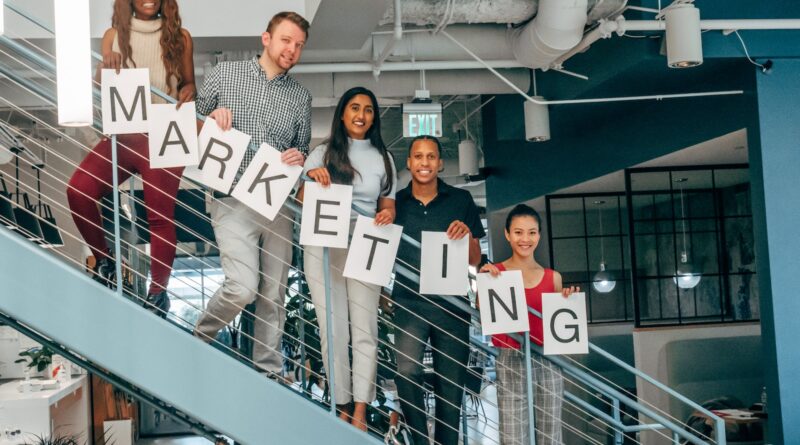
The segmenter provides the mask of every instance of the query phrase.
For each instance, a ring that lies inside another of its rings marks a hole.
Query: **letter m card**
[[[122,69],[118,75],[114,69],[102,69],[101,74],[101,89],[103,133],[109,135],[144,133],[148,133],[148,115],[151,105],[151,99],[149,75],[149,69],[144,68],[140,69]]]
[[[478,297],[479,299],[482,331],[483,335],[487,335],[528,332],[530,328],[523,280],[521,270],[513,270],[503,272],[495,278],[488,273],[478,273],[477,278]]]
[[[585,293],[572,293],[568,298],[564,298],[560,293],[542,293],[544,336],[543,334],[544,355],[588,354],[589,350],[586,301]]]
[[[347,248],[352,198],[352,185],[331,184],[326,188],[315,182],[306,182],[304,186],[304,198],[300,236],[300,243],[307,246],[313,246],[339,248]]]

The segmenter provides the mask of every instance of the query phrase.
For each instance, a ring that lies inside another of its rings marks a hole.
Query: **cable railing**
[[[632,437],[628,434],[641,430],[649,429],[659,431],[667,428],[674,436],[662,432],[658,432],[671,441],[678,437],[693,443],[705,443],[704,439],[694,436],[689,432],[685,432],[677,419],[671,418],[668,413],[659,412],[656,407],[641,405],[634,395],[619,391],[610,384],[603,381],[602,376],[594,375],[588,370],[584,370],[577,367],[574,360],[568,357],[546,357],[543,359],[553,361],[573,378],[566,381],[580,388],[579,384],[588,384],[592,390],[582,389],[587,395],[593,396],[610,410],[612,414],[606,414],[604,410],[599,409],[579,396],[568,391],[564,391],[564,411],[580,415],[592,416],[605,421],[613,436],[615,441],[619,441],[623,437]],[[620,403],[629,406],[660,422],[655,424],[644,424],[631,426],[623,424],[621,418]],[[30,93],[43,98],[50,97],[49,103],[54,106],[53,94],[33,82],[26,82],[26,79],[20,79],[11,72],[0,65],[1,72],[20,86],[27,89]],[[119,223],[114,224],[115,230],[113,234],[106,232],[107,235],[112,235],[115,240],[115,244],[118,272],[117,290],[121,295],[123,288],[121,281],[122,274],[121,272],[122,264],[120,252],[123,243],[118,235]],[[414,267],[399,261],[396,272],[403,275],[412,281],[418,283],[418,270]],[[476,316],[476,312],[466,301],[455,298],[444,298],[450,306],[454,306],[472,316]],[[471,346],[486,358],[495,354],[494,350],[479,342],[471,341]],[[41,66],[46,70],[54,68],[53,63],[41,56],[30,57],[30,55],[22,56]],[[30,52],[25,47],[3,36],[0,42],[16,51],[23,53]],[[111,209],[115,216],[115,220],[119,221],[120,215],[118,196],[119,186],[118,182],[112,185],[115,191],[115,202]],[[666,387],[659,387],[684,402],[688,403],[696,409],[702,412],[702,408],[681,397]],[[290,200],[286,205],[292,212],[298,213],[299,208],[296,202]],[[82,150],[87,152],[92,148],[70,137],[72,143],[80,146]],[[633,368],[625,369],[653,383],[655,381],[644,376]],[[69,215],[69,209],[62,204],[58,209],[62,214]],[[599,391],[611,400],[610,402],[594,395],[594,391]],[[292,244],[294,248],[304,250],[295,240],[283,240]],[[409,242],[414,246],[419,247],[418,243],[412,239],[404,236],[403,242]],[[50,130],[68,137],[55,126],[47,125]],[[608,357],[604,351],[592,345],[592,351]],[[724,427],[721,438],[718,427],[717,443],[724,443]],[[569,425],[564,425],[565,429],[572,429],[578,435],[583,434],[575,428]],[[291,340],[299,340],[302,348],[310,347],[298,337]],[[301,295],[305,304],[311,301],[308,295]],[[66,189],[67,184],[65,180],[66,176],[58,180]],[[248,339],[254,342],[260,342],[261,340],[248,335]],[[145,253],[135,246],[127,245],[129,249],[139,250],[141,254]],[[137,276],[146,279],[146,273],[136,272]],[[168,96],[154,90],[154,94],[159,94],[167,100]],[[142,204],[150,211],[144,202],[133,198],[135,202]],[[269,255],[268,249],[260,248],[263,254]],[[45,145],[36,143],[44,150],[50,150]],[[319,277],[306,277],[307,279],[320,281]],[[254,289],[257,298],[261,298],[258,289]],[[261,279],[271,279],[260,272]],[[450,307],[439,306],[446,311],[451,311]],[[243,312],[250,316],[257,316],[253,312]],[[204,242],[215,245],[213,241],[203,239]],[[305,363],[294,363],[304,369]],[[198,214],[199,217],[209,220],[208,216]],[[391,343],[383,342],[383,346],[391,347]],[[331,409],[334,413],[335,403],[330,403]],[[392,325],[393,328],[403,330],[401,326]],[[444,400],[437,400],[437,403],[449,403]],[[181,227],[185,230],[193,231],[193,228]],[[412,293],[418,295],[414,289],[407,289]],[[464,340],[453,337],[453,341],[464,341]],[[359,329],[359,327],[350,325],[350,329]],[[13,10],[17,11],[14,6],[6,4]],[[534,352],[540,354],[540,350],[533,348]],[[287,215],[280,215],[279,217],[292,218]],[[532,383],[528,382],[528,387],[533,388]],[[625,363],[619,361],[615,364],[621,365]],[[224,205],[219,200],[216,205]],[[196,213],[196,209],[186,209]],[[311,352],[321,353],[320,349]],[[526,348],[526,352],[530,352],[531,348]],[[352,372],[357,373],[358,371],[353,368]],[[176,205],[184,205],[177,201]],[[200,312],[203,308],[195,308]],[[325,281],[327,277],[324,277],[320,280]],[[26,113],[21,108],[19,112]],[[132,223],[138,226],[138,221]],[[709,413],[710,417],[714,418],[713,414]],[[48,153],[54,154],[51,149]],[[292,267],[291,263],[285,266]],[[328,313],[327,318],[333,315]],[[327,331],[332,333],[332,328]],[[325,268],[326,272],[331,268]],[[419,298],[427,298],[425,295]],[[526,360],[529,366],[530,360]],[[54,177],[56,175],[48,173]],[[330,303],[325,306],[330,307]],[[30,68],[35,72],[37,70]],[[170,97],[169,101],[173,102]],[[46,29],[44,25],[40,25]],[[74,162],[72,164],[77,167]]]

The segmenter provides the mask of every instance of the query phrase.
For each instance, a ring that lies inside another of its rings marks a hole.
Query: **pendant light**
[[[40,170],[44,168],[44,164],[36,164],[32,167],[36,171],[37,191],[37,213],[42,234],[42,239],[39,244],[44,248],[50,248],[63,247],[64,243],[63,239],[52,213],[50,206],[42,203],[41,194],[41,185]]]
[[[673,281],[677,284],[679,288],[686,289],[691,289],[698,285],[702,277],[701,273],[695,269],[694,265],[689,260],[686,245],[686,234],[684,198],[684,185],[688,180],[688,178],[678,178],[673,181],[679,184],[680,193],[681,215],[682,237],[682,248],[679,261]]]
[[[601,208],[602,205],[607,202],[603,200],[595,201],[594,202],[598,210],[598,217],[600,232],[601,261],[599,265],[599,271],[594,275],[592,285],[595,290],[600,293],[609,293],[615,288],[616,282],[612,274],[606,270],[606,265],[604,257],[604,235]]]
[[[8,192],[5,181],[1,173],[0,176],[0,224],[11,230],[16,230],[17,223],[14,213],[13,199],[12,195]]]
[[[59,125],[68,126],[90,126],[93,121],[91,48],[90,43],[90,13],[89,0],[54,0],[56,53],[58,121]]]
[[[0,0],[0,35],[1,37],[4,33],[4,0]]]

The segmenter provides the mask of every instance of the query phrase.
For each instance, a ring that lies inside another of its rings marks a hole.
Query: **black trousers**
[[[414,445],[428,445],[427,428],[427,416],[424,399],[424,368],[421,361],[429,338],[433,351],[433,386],[435,397],[435,444],[457,445],[459,438],[459,424],[466,372],[470,352],[469,343],[469,319],[467,315],[457,310],[448,311],[418,297],[416,298],[397,298],[394,321],[397,326],[395,337],[398,371],[396,382],[404,416],[412,432]]]

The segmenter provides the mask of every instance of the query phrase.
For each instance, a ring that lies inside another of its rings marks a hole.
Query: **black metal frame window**
[[[612,322],[632,321],[634,317],[630,276],[630,263],[628,243],[628,229],[625,193],[546,195],[547,235],[551,267],[561,273],[564,283],[580,286],[587,296],[587,313],[590,324]],[[594,286],[601,268],[601,264],[612,279],[604,281],[602,286]]]
[[[748,166],[738,164],[689,167],[626,169],[625,174],[634,307],[636,326],[656,326],[745,321],[753,321],[759,318]]]

